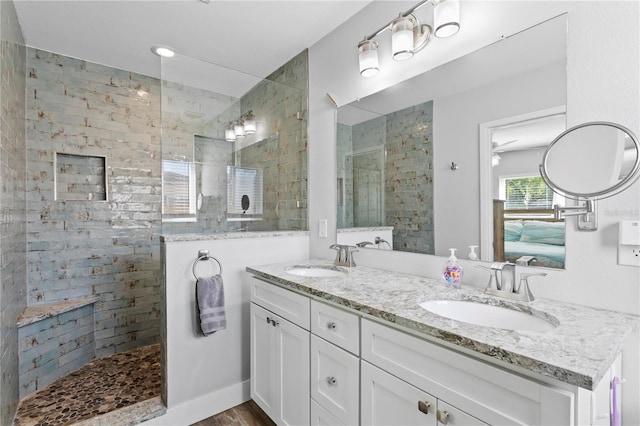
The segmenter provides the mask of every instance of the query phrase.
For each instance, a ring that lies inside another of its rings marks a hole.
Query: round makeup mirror
[[[540,167],[540,173],[545,182],[556,192],[569,198],[594,200],[606,198],[621,192],[635,182],[640,172],[640,144],[631,131],[620,125],[607,122],[590,122],[570,128],[553,140],[544,153]]]

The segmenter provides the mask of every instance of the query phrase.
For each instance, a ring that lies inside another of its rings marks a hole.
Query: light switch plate
[[[321,219],[319,220],[318,233],[318,237],[323,238],[327,238],[327,220],[325,219]]]

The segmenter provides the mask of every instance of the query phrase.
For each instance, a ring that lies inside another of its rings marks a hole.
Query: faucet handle
[[[501,286],[498,280],[497,273],[499,269],[493,268],[493,263],[491,268],[483,265],[476,265],[477,268],[485,269],[485,270],[489,271],[490,275],[489,282],[486,288],[487,289],[501,290]]]
[[[353,253],[359,251],[357,247],[355,246],[346,245],[345,248],[345,261],[349,267],[353,267],[357,265],[356,264],[353,258]]]
[[[520,273],[520,281],[516,292],[523,295],[528,303],[535,299],[529,287],[528,278],[532,276],[539,276],[543,277],[547,275],[546,273]]]

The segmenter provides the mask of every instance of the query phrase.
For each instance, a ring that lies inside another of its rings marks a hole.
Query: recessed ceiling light
[[[157,45],[158,46],[153,46],[151,47],[151,51],[155,54],[162,57],[169,58],[174,56],[175,55],[175,51],[171,48],[170,47]]]

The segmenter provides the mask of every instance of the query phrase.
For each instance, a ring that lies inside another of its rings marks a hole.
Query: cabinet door
[[[264,309],[252,303],[250,305],[250,336],[251,346],[250,365],[251,369],[250,373],[251,377],[251,397],[262,409],[266,414],[273,418],[276,413],[277,406],[276,379],[276,350],[275,329],[272,324],[275,315]]]
[[[437,424],[436,414],[437,404],[436,398],[374,366],[362,360],[361,365],[361,414],[362,424],[374,426],[382,425],[395,426],[400,425],[409,426],[418,425],[425,426],[429,425],[433,426]]]
[[[487,424],[442,401],[438,400],[438,410],[437,415],[438,421],[438,425],[461,426],[487,426]]]
[[[284,319],[278,317],[275,324],[276,342],[276,360],[277,364],[275,369],[279,391],[279,408],[276,422],[280,425],[308,425],[310,421],[310,376],[309,357],[310,351],[309,332]]]

